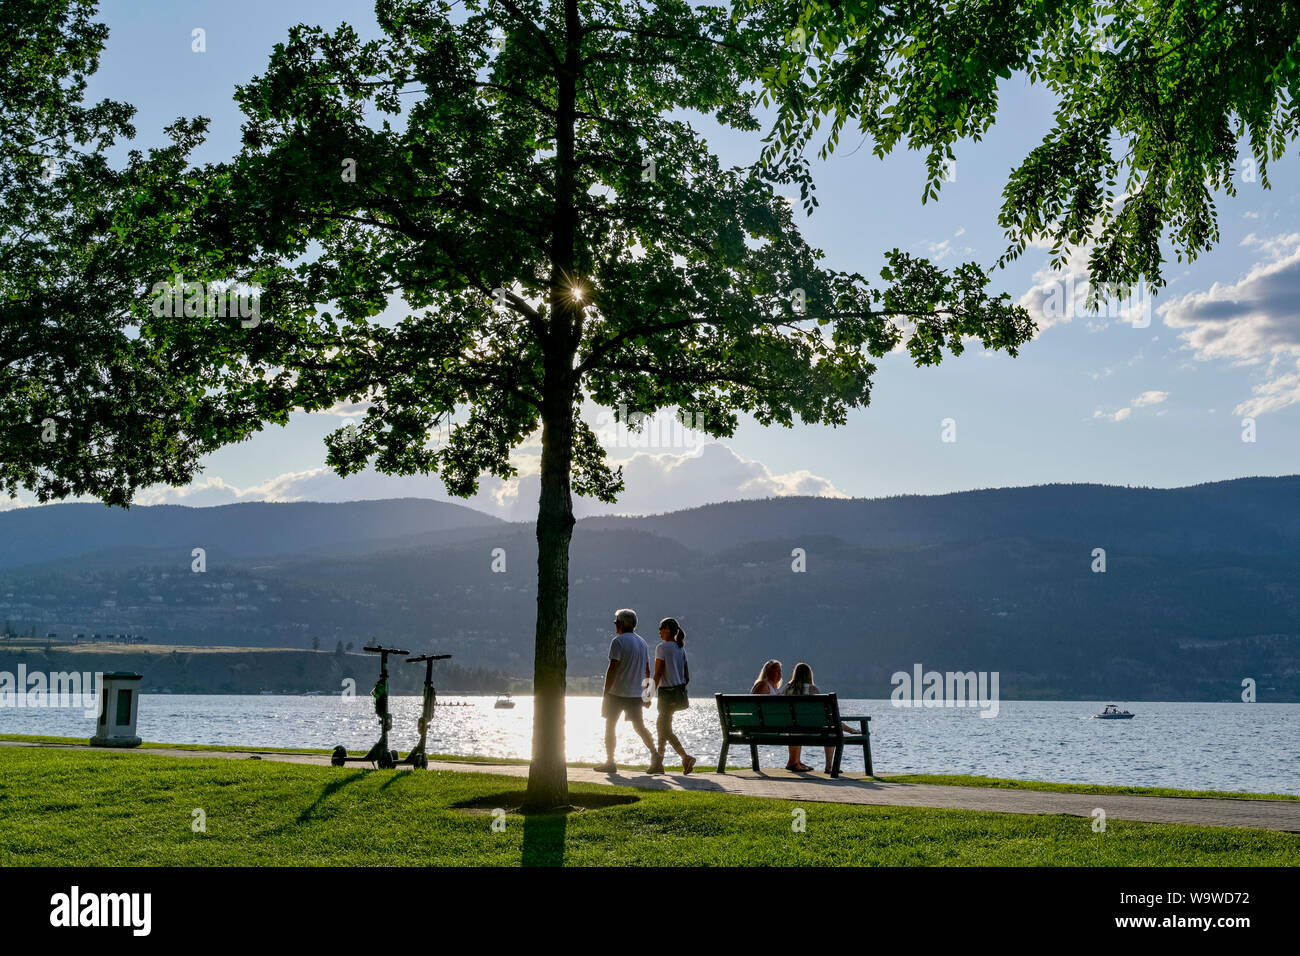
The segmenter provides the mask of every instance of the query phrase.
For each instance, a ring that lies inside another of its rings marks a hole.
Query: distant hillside
[[[329,695],[344,692],[347,678],[354,682],[350,689],[365,699],[378,677],[378,658],[373,654],[275,649],[106,647],[98,649],[86,647],[46,649],[39,647],[0,648],[0,671],[16,674],[21,664],[29,671],[96,673],[131,671],[143,674],[142,693],[213,694],[258,694],[262,692]],[[439,694],[496,693],[509,689],[511,683],[498,673],[458,667],[454,662],[441,662],[435,667],[434,684]],[[394,695],[417,695],[423,692],[424,665],[390,666],[389,688]]]
[[[718,551],[753,541],[831,535],[865,547],[915,546],[1007,536],[1094,541],[1127,550],[1159,553],[1226,550],[1247,553],[1300,552],[1300,476],[1242,479],[1175,489],[1153,489],[1081,484],[1066,484],[972,491],[935,496],[905,496],[876,499],[835,499],[796,497],[730,502],[648,517],[584,519],[580,525],[594,529],[633,528],[669,537],[695,550]]]
[[[356,548],[367,544],[390,545],[394,539],[457,529],[492,527],[502,521],[461,505],[418,499],[397,499],[340,503],[244,503],[205,508],[174,506],[137,506],[127,510],[96,504],[60,504],[0,512],[0,569],[61,560],[104,551],[125,554],[173,550],[188,565],[192,548],[204,547],[210,559],[233,558],[302,553],[319,549]]]
[[[593,518],[578,522],[573,543],[568,658],[575,679],[603,671],[613,609],[630,605],[643,615],[642,634],[653,639],[658,618],[672,614],[685,625],[697,693],[747,689],[764,658],[812,662],[820,684],[850,695],[887,696],[896,670],[998,670],[1005,698],[1239,699],[1243,678],[1256,680],[1260,700],[1300,700],[1300,477],[1242,480],[1168,491],[1070,485],[875,500],[789,499],[737,502],[647,518]],[[160,643],[330,648],[372,638],[455,654],[457,665],[531,677],[537,549],[532,525],[500,522],[469,512],[483,524],[424,531],[406,524],[388,538],[364,537],[378,528],[314,529],[314,553],[271,536],[283,550],[246,561],[210,556],[206,574],[190,572],[188,550],[162,564],[142,552],[115,562],[78,558],[0,571],[0,614],[21,630],[143,633]],[[276,524],[291,505],[265,505],[266,524]],[[1106,549],[1106,573],[1091,571],[1095,548]],[[806,572],[792,571],[792,550],[805,554]],[[505,555],[505,573],[492,571],[496,548]],[[344,510],[314,512],[324,523]]]

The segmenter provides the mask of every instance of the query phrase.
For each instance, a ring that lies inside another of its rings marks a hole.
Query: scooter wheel
[[[391,762],[390,766],[395,767],[400,763],[400,756],[398,750],[390,750],[390,758]]]
[[[337,745],[333,750],[331,756],[331,764],[334,766],[342,766],[345,764],[347,755],[346,749],[341,745]]]
[[[428,765],[428,761],[426,756],[422,755],[417,758],[414,767],[418,769],[427,769]]]
[[[391,753],[380,753],[376,762],[379,769],[392,769],[397,765]]]

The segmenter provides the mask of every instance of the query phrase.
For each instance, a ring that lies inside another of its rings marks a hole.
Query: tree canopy
[[[1300,77],[1300,5],[1273,0],[901,0],[887,4],[865,0],[742,0],[741,7],[764,17],[787,36],[786,56],[765,70],[765,86],[779,113],[766,157],[779,178],[800,180],[812,205],[807,147],[816,139],[820,156],[836,148],[841,132],[857,126],[881,156],[901,144],[926,152],[928,179],[923,198],[936,196],[957,142],[985,135],[998,116],[1000,84],[1018,72],[1052,93],[1056,101],[1052,127],[1007,179],[999,221],[1010,241],[1001,263],[1017,258],[1032,240],[1049,239],[1057,264],[1069,247],[1090,247],[1091,284],[1130,288],[1141,280],[1163,286],[1164,240],[1181,260],[1191,260],[1219,240],[1214,189],[1232,196],[1243,179],[1268,185],[1269,162],[1280,158],[1297,134],[1296,92]]]
[[[805,150],[826,116],[827,149],[854,120],[884,154],[900,144],[928,150],[931,196],[955,142],[984,134],[997,113],[998,81],[1021,69],[1060,95],[1056,128],[1011,176],[1002,215],[1012,257],[1043,232],[1061,247],[1095,237],[1094,277],[1103,282],[1158,277],[1161,228],[1190,256],[1215,239],[1207,178],[1226,184],[1238,132],[1247,131],[1261,174],[1291,134],[1292,10],[1177,2],[1090,4],[1060,0],[801,4],[774,0],[725,7],[609,0],[376,0],[377,38],[299,25],[273,51],[266,71],[236,90],[245,118],[243,149],[229,163],[194,169],[187,155],[203,134],[202,120],[173,125],[172,144],[112,169],[95,148],[129,132],[127,106],[82,107],[81,90],[104,38],[88,0],[0,1],[14,25],[0,82],[0,122],[21,134],[0,206],[4,322],[0,330],[0,479],[6,491],[33,487],[43,499],[83,493],[126,504],[137,487],[192,479],[203,453],[305,411],[356,405],[359,420],[329,436],[327,462],[338,472],[438,473],[454,495],[472,494],[483,474],[513,478],[512,451],[541,431],[534,749],[528,796],[533,805],[564,803],[563,706],[572,492],[613,500],[623,480],[580,411],[587,402],[638,414],[679,407],[713,436],[731,435],[743,413],[765,424],[844,423],[850,409],[868,404],[876,360],[898,349],[922,366],[962,352],[969,340],[1014,354],[1034,331],[1027,315],[972,262],[949,270],[893,249],[878,280],[829,268],[801,235],[783,184],[798,182],[806,205],[815,203]],[[778,110],[762,164],[724,166],[692,121],[699,114],[737,131],[759,134],[764,104]],[[230,287],[257,295],[257,321],[215,306]],[[44,150],[64,158],[53,177],[42,174]],[[170,283],[177,308],[155,307]],[[457,412],[446,442],[432,437]]]
[[[203,453],[221,444],[213,439],[222,423],[232,423],[227,404],[211,405],[193,384],[198,369],[136,329],[149,276],[168,270],[175,248],[167,238],[176,233],[177,189],[193,176],[187,153],[201,138],[204,122],[179,122],[170,129],[171,144],[145,153],[131,151],[120,169],[110,165],[104,151],[120,138],[134,137],[132,106],[112,101],[84,103],[87,77],[95,71],[108,30],[94,21],[93,0],[0,0],[0,491],[33,490],[41,501],[88,494],[114,504],[127,504],[137,489],[157,482],[185,483],[193,476]],[[151,212],[137,201],[147,191],[171,197]]]
[[[347,474],[373,458],[380,471],[439,471],[455,494],[471,494],[481,473],[513,476],[507,453],[537,426],[549,359],[562,354],[571,396],[645,412],[673,406],[695,408],[718,434],[729,434],[742,411],[765,423],[811,420],[841,423],[847,408],[866,401],[875,358],[903,344],[919,364],[931,364],[971,336],[1014,351],[1029,331],[1024,313],[985,291],[988,278],[974,265],[945,273],[895,250],[883,286],[818,266],[822,254],[800,239],[790,206],[755,169],[723,168],[678,110],[697,109],[739,129],[759,129],[745,75],[764,53],[717,8],[607,3],[575,4],[569,26],[564,4],[463,4],[470,16],[453,23],[450,4],[382,1],[377,7],[386,38],[363,44],[352,29],[296,28],[264,74],[237,95],[249,117],[232,195],[250,243],[281,256],[265,278],[268,327],[247,332],[223,325],[238,340],[281,333],[284,367],[295,366],[294,399],[306,408],[326,408],[341,397],[370,403],[357,428],[336,435],[330,462]],[[592,433],[577,422],[579,492],[608,497],[619,488]],[[428,430],[462,405],[470,414],[444,447],[429,448]],[[398,294],[410,314],[379,318]],[[318,301],[335,308],[308,316]],[[312,243],[322,254],[303,262]]]
[[[873,360],[901,347],[921,366],[962,351],[968,338],[1014,353],[1033,331],[1029,318],[972,263],[948,272],[893,249],[878,286],[860,274],[830,270],[798,233],[793,209],[759,167],[724,167],[688,118],[694,112],[741,131],[758,132],[756,75],[781,46],[718,7],[583,0],[451,3],[379,0],[380,39],[363,42],[352,28],[297,27],[273,53],[267,71],[239,89],[246,148],[214,182],[215,233],[196,229],[187,259],[264,286],[261,325],[149,316],[149,333],[195,355],[239,355],[221,370],[221,389],[243,397],[270,416],[355,402],[365,413],[330,436],[328,462],[342,475],[370,465],[386,473],[438,473],[453,494],[472,494],[482,474],[513,477],[512,450],[542,429],[534,750],[529,800],[547,806],[564,800],[563,701],[572,492],[613,500],[623,480],[579,410],[584,401],[644,414],[671,407],[689,409],[710,435],[730,435],[744,412],[764,423],[845,422],[847,410],[869,402]],[[462,410],[446,442],[433,442],[431,432]]]

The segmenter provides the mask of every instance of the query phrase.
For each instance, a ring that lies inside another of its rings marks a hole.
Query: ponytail
[[[674,618],[665,618],[660,623],[659,627],[668,630],[670,637],[672,637],[681,649],[684,645],[684,640],[685,632]]]

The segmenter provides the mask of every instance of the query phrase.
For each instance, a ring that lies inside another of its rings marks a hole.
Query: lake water
[[[843,700],[841,712],[871,716],[873,759],[877,773],[953,773],[1065,782],[1267,792],[1300,793],[1300,704],[1234,703],[1139,703],[1122,705],[1136,714],[1133,720],[1090,720],[1107,701],[1051,702],[1001,701],[999,715],[984,719],[976,708],[894,708],[889,700]],[[371,697],[145,695],[141,697],[138,732],[145,740],[218,745],[368,749],[378,736]],[[446,697],[439,701],[470,705],[438,707],[430,735],[430,752],[527,758],[531,752],[532,698],[520,695],[513,710],[496,710],[491,697]],[[94,722],[79,709],[9,708],[0,708],[0,732],[90,737]],[[573,761],[604,760],[600,698],[571,696],[567,703],[567,755]],[[715,767],[720,747],[719,721],[711,697],[676,715],[675,730],[687,749],[699,757],[701,768]],[[416,742],[420,697],[390,698],[394,721],[391,744],[404,751]],[[649,756],[633,731],[620,721],[617,760],[644,765]],[[785,766],[785,748],[759,748],[762,766]],[[846,752],[843,768],[854,773],[864,770],[860,747]],[[803,761],[820,770],[824,764],[819,748],[804,748]],[[733,748],[727,762],[747,766],[748,751]],[[655,710],[650,709],[645,720],[653,733]]]

